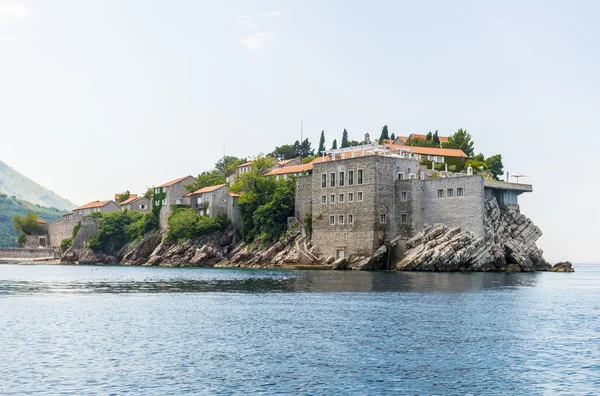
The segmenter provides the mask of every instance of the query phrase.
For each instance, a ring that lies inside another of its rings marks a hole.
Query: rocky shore
[[[69,248],[61,257],[61,263],[138,265],[147,266],[241,268],[323,268],[335,270],[387,270],[410,271],[462,271],[485,272],[492,271],[515,272],[547,271],[562,272],[574,272],[571,263],[567,262],[551,265],[544,260],[542,251],[535,244],[543,232],[527,217],[513,210],[501,210],[493,197],[485,203],[485,236],[478,238],[470,232],[440,224],[431,225],[409,240],[395,239],[387,246],[381,246],[372,257],[351,256],[335,260],[331,257],[321,257],[310,246],[310,241],[301,225],[292,222],[290,229],[280,241],[270,246],[262,246],[258,242],[250,245],[236,241],[234,229],[204,237],[185,241],[181,243],[165,241],[160,233],[156,232],[146,235],[142,240],[131,243],[117,251],[95,253],[82,246]]]

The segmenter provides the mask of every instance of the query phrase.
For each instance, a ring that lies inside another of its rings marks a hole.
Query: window
[[[357,195],[357,200],[359,201],[363,201],[363,194],[362,192],[358,192]]]
[[[159,188],[155,188],[154,191],[155,194],[159,194],[160,193],[160,189]]]
[[[327,186],[327,176],[326,174],[322,174],[322,188],[326,188]]]
[[[457,196],[460,197],[464,195],[464,192],[462,187],[458,187],[457,190]]]
[[[167,205],[167,200],[165,199],[162,200],[162,205]]]
[[[344,224],[344,215],[339,215],[338,218],[338,223],[340,224]]]
[[[349,194],[348,192],[349,198],[349,202],[353,202],[354,200],[354,193],[350,192]]]
[[[454,190],[452,188],[448,188],[447,191],[447,197],[453,197],[454,195]]]
[[[348,222],[349,224],[353,224],[353,216],[354,215],[350,214],[348,216]]]
[[[410,174],[409,175],[409,179],[413,180],[416,179],[416,175],[412,173]]]
[[[408,193],[405,191],[401,193],[401,200],[403,201],[407,201],[408,199]]]
[[[330,175],[331,181],[330,185],[331,187],[335,187],[335,173],[331,173]]]
[[[404,173],[400,172],[397,175],[398,180],[404,180]]]
[[[427,158],[430,162],[431,161],[433,157],[430,155],[428,155]]]
[[[386,214],[380,214],[380,223],[385,223],[386,221]]]
[[[145,210],[147,209],[147,205],[143,204],[140,204],[139,207],[140,210]]]
[[[330,216],[330,225],[334,225],[335,223],[335,216]]]
[[[404,213],[402,214],[401,215],[401,224],[406,224],[407,222],[407,215],[408,214]]]
[[[327,197],[326,195],[322,195],[321,200],[322,204],[326,204],[327,202]]]
[[[438,198],[444,198],[444,190],[442,189],[438,189],[438,195],[437,193]]]
[[[339,201],[337,202],[341,203],[344,203],[344,194],[339,194]]]
[[[358,170],[357,180],[357,184],[363,184],[363,170],[361,169]]]
[[[348,183],[349,185],[353,185],[354,183],[354,172],[353,170],[349,170],[348,173]]]
[[[420,160],[421,159],[421,155],[419,154],[413,154],[413,158],[417,160]]]
[[[331,204],[335,203],[335,194],[331,194],[330,198],[330,202]]]
[[[339,172],[339,185],[340,187],[344,186],[345,182],[345,172],[341,171],[343,172]]]

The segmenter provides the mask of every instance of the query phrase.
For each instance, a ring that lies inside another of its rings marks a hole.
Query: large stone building
[[[371,146],[357,151],[334,150],[313,162],[312,175],[299,176],[297,180],[296,215],[303,223],[308,212],[312,214],[312,244],[318,252],[326,256],[342,257],[352,254],[368,256],[373,254],[376,249],[397,237],[409,239],[429,225],[440,223],[470,231],[477,235],[483,235],[484,229],[485,199],[495,195],[501,204],[518,209],[517,195],[533,190],[530,185],[485,180],[481,175],[441,173],[433,175],[413,155],[407,156],[404,148],[396,149],[383,146]]]
[[[214,217],[220,214],[227,215],[227,199],[228,187],[225,183],[220,185],[208,186],[189,193],[184,196],[189,199],[189,206],[202,215],[207,215],[211,217]]]
[[[139,196],[135,195],[120,203],[121,209],[136,212],[145,213],[149,213],[151,210],[151,203],[150,199],[149,199],[144,196]]]

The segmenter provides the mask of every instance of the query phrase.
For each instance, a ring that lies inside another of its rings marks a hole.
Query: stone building
[[[25,248],[46,248],[50,245],[49,228],[48,223],[38,217],[36,220],[40,227],[33,233],[25,236],[25,240],[22,247]]]
[[[79,218],[83,216],[98,212],[101,213],[108,213],[120,211],[120,208],[118,204],[111,200],[105,201],[94,201],[73,210],[73,218]]]
[[[370,256],[381,246],[389,244],[392,239],[399,237],[409,239],[429,225],[440,223],[470,231],[483,237],[484,229],[485,199],[494,195],[507,205],[518,208],[516,197],[523,192],[533,191],[530,185],[485,180],[479,175],[466,175],[445,173],[443,177],[433,177],[415,157],[407,157],[404,149],[392,149],[380,146],[372,146],[366,149],[347,151],[335,150],[328,152],[328,156],[313,161],[313,174],[297,177],[296,194],[296,217],[303,223],[307,213],[312,213],[312,244],[318,252],[326,256],[343,257],[350,254]]]
[[[171,205],[184,205],[189,204],[189,200],[184,198],[189,192],[185,186],[196,182],[196,178],[189,176],[185,176],[160,185],[154,188],[154,194],[152,204],[153,207],[160,206],[159,225],[161,230],[166,230],[168,223],[168,219],[172,212]]]
[[[151,204],[150,199],[143,196],[139,197],[136,194],[135,197],[131,197],[128,199],[120,203],[121,209],[135,212],[148,213],[151,211]]]
[[[300,176],[311,172],[313,167],[312,163],[305,164],[293,165],[272,169],[265,174],[265,176],[274,176],[277,180],[281,178],[286,179],[292,176]]]
[[[228,187],[225,183],[220,185],[208,186],[189,193],[184,196],[189,199],[189,206],[202,215],[207,215],[211,217],[217,216],[220,214],[227,215],[227,199]]]

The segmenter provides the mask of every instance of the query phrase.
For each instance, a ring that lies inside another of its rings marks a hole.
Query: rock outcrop
[[[543,252],[534,244],[543,233],[527,217],[513,210],[501,211],[494,197],[485,202],[486,213],[485,220],[485,236],[477,237],[471,232],[438,224],[428,227],[407,242],[407,251],[397,263],[396,268],[402,271],[530,271],[549,270],[550,266],[543,258]]]
[[[556,264],[549,269],[549,271],[554,272],[574,272],[574,269],[572,268],[572,264],[568,261],[564,262],[560,262]]]

